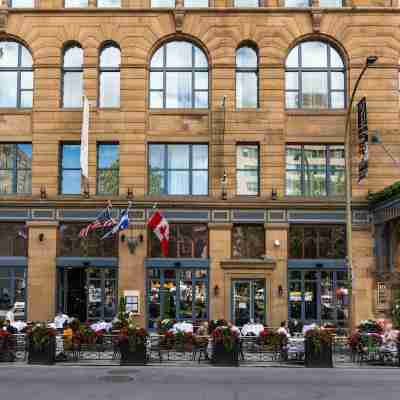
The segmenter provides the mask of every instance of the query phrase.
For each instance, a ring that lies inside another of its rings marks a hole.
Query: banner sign
[[[364,97],[357,103],[358,123],[358,152],[359,156],[358,173],[358,183],[368,176],[368,128],[367,111],[367,107],[366,98]]]

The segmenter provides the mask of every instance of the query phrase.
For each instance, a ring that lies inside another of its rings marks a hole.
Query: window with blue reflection
[[[121,7],[121,0],[97,0],[97,7],[100,8],[105,8],[109,7],[110,8],[117,7]]]
[[[61,169],[60,174],[61,178],[60,187],[60,194],[80,194],[81,190],[81,179],[80,156],[80,144],[75,143],[71,143],[67,144],[65,143],[61,145]]]
[[[102,49],[100,55],[100,59],[99,72],[100,78],[99,103],[100,107],[116,108],[120,106],[120,75],[121,53],[119,48],[113,44],[109,44]]]
[[[238,195],[246,195],[257,196],[259,193],[260,170],[259,169],[259,148],[258,144],[238,144],[236,147],[236,190]]]
[[[28,49],[19,43],[14,41],[0,40],[0,108],[32,108],[33,98],[33,78],[32,57]]]
[[[184,195],[208,195],[208,144],[149,144],[149,194]]]
[[[304,7],[311,7],[311,0],[285,0],[285,7],[301,8]]]
[[[258,108],[258,55],[256,50],[248,46],[243,46],[236,50],[236,108]]]
[[[209,5],[209,0],[184,0],[184,7],[187,8],[207,8]]]
[[[83,97],[83,51],[78,43],[72,43],[66,47],[64,51],[62,73],[62,78],[63,82],[62,89],[62,106],[65,108],[78,108],[82,107]]]
[[[175,0],[151,0],[151,7],[154,8],[175,8]]]
[[[64,7],[67,8],[78,8],[87,7],[89,6],[88,2],[90,2],[87,0],[64,0]]]
[[[119,190],[119,145],[115,143],[100,143],[97,147],[97,190],[98,194],[105,195],[109,194],[112,195],[117,195]]]
[[[234,6],[238,8],[248,8],[259,7],[259,0],[235,0],[234,2]]]
[[[15,8],[34,8],[35,6],[35,0],[10,0],[9,5],[10,3],[10,7]]]
[[[208,108],[208,62],[206,56],[203,51],[193,44],[185,41],[174,41],[166,44],[159,48],[154,54],[151,60],[150,67],[150,108]]]

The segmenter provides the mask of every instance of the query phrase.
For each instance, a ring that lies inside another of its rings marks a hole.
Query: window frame
[[[17,40],[7,39],[0,39],[0,43],[6,42],[11,43],[15,43],[18,47],[18,65],[15,67],[6,66],[4,67],[0,66],[0,72],[17,72],[16,100],[16,105],[12,106],[0,107],[0,110],[9,109],[13,109],[32,110],[34,105],[34,77],[33,58],[30,49]],[[32,89],[22,89],[22,72],[32,72]],[[32,107],[21,107],[22,92],[32,92]],[[24,67],[21,65],[22,61],[22,48],[25,48],[30,55],[32,59],[32,66],[28,67]]]
[[[260,160],[261,162],[260,153],[260,142],[237,142],[235,148],[236,152],[235,153],[236,162],[235,163],[235,178],[236,194],[237,196],[254,197],[259,197],[261,192],[260,184],[261,182],[261,175]],[[255,171],[255,169],[238,169],[238,148],[241,146],[257,146],[257,188],[258,186],[257,194],[238,194],[238,172],[249,171]]]
[[[147,182],[148,187],[146,192],[150,196],[198,196],[205,197],[209,196],[210,190],[210,147],[209,143],[204,143],[200,142],[198,143],[166,142],[149,142],[147,147],[148,151],[147,174],[148,177]],[[175,145],[189,146],[189,165],[188,169],[168,169],[168,146],[177,146]],[[168,194],[168,177],[170,171],[188,171],[189,175],[189,194]],[[207,146],[207,169],[193,169],[193,146]],[[193,194],[193,171],[207,171],[207,194]],[[162,169],[152,169],[150,163],[150,150],[151,146],[163,146],[164,158],[164,165]],[[164,191],[159,193],[151,193],[150,190],[151,184],[150,182],[152,170],[157,171],[162,171],[164,175],[163,179]]]
[[[266,254],[266,234],[265,229],[263,224],[257,223],[235,223],[231,230],[231,258],[237,260],[258,260],[262,259],[261,256]],[[244,241],[246,245],[246,253],[248,253],[249,248],[253,245],[247,241],[249,235],[246,229],[257,227],[263,232],[263,245],[264,249],[262,254],[259,256],[251,256],[247,255],[235,256],[234,253],[234,230],[238,227],[243,227],[246,231]]]
[[[122,1],[124,0],[119,0],[119,5],[115,6],[100,6],[99,4],[99,0],[96,0],[96,7],[101,9],[105,8],[109,8],[114,9],[122,8]]]
[[[209,58],[204,50],[200,46],[193,42],[188,40],[175,39],[164,43],[155,50],[150,58],[149,64],[148,85],[148,106],[149,110],[208,110],[210,109],[210,91],[211,93],[210,84],[211,84],[210,77],[210,67]],[[181,73],[191,73],[191,107],[166,107],[167,89],[167,74],[172,72]],[[191,44],[192,67],[167,67],[167,45],[173,43],[178,43],[181,42]],[[208,89],[195,89],[195,75],[199,72],[207,72],[208,84]],[[163,75],[163,89],[151,89],[151,72],[161,72]],[[196,48],[202,52],[207,62],[207,67],[195,67],[195,54]],[[162,107],[151,107],[151,93],[153,92],[162,93],[163,98]],[[196,93],[207,93],[207,107],[195,107],[195,97]],[[163,47],[163,67],[152,67],[151,65],[154,55]]]
[[[285,95],[285,111],[288,112],[296,110],[316,111],[323,112],[327,110],[342,111],[346,109],[348,101],[347,96],[347,67],[341,50],[327,41],[316,39],[318,40],[306,40],[299,43],[292,47],[287,54],[285,61],[285,85],[284,89]],[[303,88],[302,79],[303,73],[327,73],[327,91],[328,107],[303,107]],[[327,53],[327,67],[302,67],[302,45],[308,43],[313,43],[313,42],[325,44]],[[332,89],[332,73],[343,73],[344,81],[343,90],[336,89]],[[286,89],[286,77],[287,73],[297,73],[298,89]],[[343,93],[344,100],[344,104],[343,108],[336,108],[332,107],[332,93]],[[295,48],[298,48],[298,67],[287,67],[287,60],[290,54]],[[331,67],[331,48],[337,52],[343,63],[343,67]],[[287,93],[297,93],[298,99],[298,107],[288,107],[286,97]]]
[[[337,143],[294,143],[290,142],[285,144],[285,197],[294,198],[315,198],[319,199],[332,198],[345,198],[345,189],[342,195],[332,195],[332,184],[331,177],[330,150],[331,146],[336,147],[342,146],[343,153],[345,150],[345,145]],[[306,195],[305,186],[305,166],[304,147],[306,146],[324,146],[325,158],[325,179],[326,195],[318,196]],[[301,174],[300,178],[301,194],[288,194],[287,189],[287,174],[290,170],[288,169],[287,158],[287,149],[291,146],[301,146]],[[344,162],[343,169],[345,175],[346,166]],[[345,161],[345,155],[342,160]]]
[[[9,8],[35,8],[35,0],[32,0],[33,5],[31,6],[25,7],[27,6],[15,6],[14,3],[17,0],[10,0],[6,1],[6,3]]]
[[[185,4],[186,2],[186,0],[183,0],[183,8],[191,9],[202,8],[209,8],[210,6],[210,0],[207,0],[207,6],[189,6],[189,7]]]
[[[89,0],[87,0],[87,5],[85,6],[67,6],[67,0],[64,0],[63,4],[63,8],[70,8],[74,9],[83,8],[88,8],[89,6]]]
[[[97,142],[96,147],[96,194],[100,196],[118,196],[119,194],[119,188],[120,160],[120,146],[119,142],[114,141],[110,142],[105,142],[101,141],[103,142]],[[99,167],[100,163],[100,147],[103,145],[111,145],[118,146],[118,168],[101,168]],[[100,187],[99,183],[100,173],[103,171],[118,171],[118,177],[117,192],[115,193],[104,193],[99,191],[99,187]]]
[[[72,196],[76,197],[81,195],[81,191],[80,189],[80,193],[64,193],[62,192],[63,178],[63,172],[66,171],[75,171],[79,170],[81,174],[80,175],[80,185],[82,188],[82,173],[80,165],[79,164],[79,168],[63,168],[63,158],[64,154],[63,151],[64,145],[76,145],[80,146],[82,142],[78,141],[62,141],[59,145],[59,169],[58,190],[58,194],[62,196]]]

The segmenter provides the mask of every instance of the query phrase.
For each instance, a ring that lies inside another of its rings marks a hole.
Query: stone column
[[[27,316],[28,320],[39,321],[45,321],[54,318],[55,313],[56,293],[56,260],[57,232],[58,222],[50,221],[29,221],[27,225],[29,229],[28,268],[27,276],[28,280],[27,291]]]
[[[225,288],[224,281],[224,274],[220,262],[221,260],[230,258],[231,252],[231,238],[232,224],[228,223],[209,223],[209,256],[211,260],[209,282],[209,291],[210,319],[228,318],[230,317],[225,315],[225,304],[228,297],[229,299],[229,288]]]
[[[271,286],[271,305],[272,315],[268,319],[270,325],[275,327],[279,326],[281,322],[288,319],[288,289],[287,285],[288,281],[287,271],[288,243],[288,234],[289,224],[285,223],[267,223],[265,226],[266,250],[267,256],[272,257],[276,262],[276,269],[274,270],[270,284]]]

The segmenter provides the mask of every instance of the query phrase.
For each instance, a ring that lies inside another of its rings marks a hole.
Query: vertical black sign
[[[358,117],[358,152],[359,156],[358,173],[358,183],[360,183],[362,179],[366,178],[368,174],[368,129],[367,110],[367,106],[366,99],[364,96],[357,105]]]

